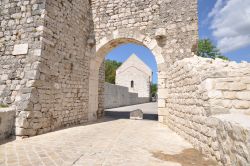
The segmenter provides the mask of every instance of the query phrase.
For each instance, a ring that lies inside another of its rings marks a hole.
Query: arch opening
[[[138,40],[131,38],[117,38],[119,39],[114,39],[104,42],[99,42],[101,43],[105,43],[101,45],[99,43],[97,46],[97,51],[96,56],[91,59],[89,88],[89,120],[95,120],[99,117],[103,117],[105,108],[104,103],[105,98],[104,97],[104,91],[105,91],[104,87],[107,86],[105,83],[103,75],[104,75],[104,64],[105,58],[112,50],[116,49],[120,46],[131,44],[133,44],[142,47],[147,50],[151,52],[155,61],[157,68],[155,72],[156,73],[158,73],[159,58],[157,58],[157,56],[161,56],[161,53],[158,49],[158,52],[154,50],[159,48],[157,46],[149,48],[146,44]],[[152,71],[148,71],[149,75],[148,74],[145,78],[146,81],[147,79],[149,92],[148,98],[148,102],[152,101],[151,95],[152,85],[153,84],[152,79],[154,77],[150,74],[154,73]],[[129,92],[133,93],[134,92],[129,89],[137,89],[134,87],[137,85],[136,80],[132,79],[128,79],[128,86]],[[155,103],[155,108],[156,116],[157,118],[157,103]],[[140,70],[140,68],[138,68],[135,64],[134,69],[135,70]],[[138,93],[136,94],[139,98],[143,96]],[[157,78],[155,83],[157,88],[157,85],[158,79]],[[155,53],[159,53],[156,56]],[[140,102],[144,103],[145,99],[144,101]],[[154,97],[156,96],[155,94]]]

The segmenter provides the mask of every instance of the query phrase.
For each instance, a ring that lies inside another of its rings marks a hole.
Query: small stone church
[[[122,86],[124,87],[128,87],[130,93],[137,93],[139,98],[150,98],[151,85],[153,72],[152,71],[138,56],[134,54],[132,54],[116,71],[116,85]]]

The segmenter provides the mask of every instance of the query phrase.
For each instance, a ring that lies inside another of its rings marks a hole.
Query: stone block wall
[[[0,103],[11,105],[15,102],[15,105],[19,105],[22,103],[26,103],[29,98],[30,91],[29,93],[27,89],[29,89],[34,79],[36,79],[37,69],[39,59],[40,61],[41,45],[41,27],[44,21],[42,18],[44,14],[45,1],[26,1],[28,0],[13,1],[5,0],[0,2],[0,20],[1,24],[0,29]]]
[[[99,82],[98,87],[98,112],[97,117],[99,118],[103,117],[104,113],[104,111],[105,105],[104,107],[105,102],[104,104],[105,97],[104,92],[105,94],[105,63],[103,62],[99,70],[99,80],[98,84]]]
[[[150,47],[149,49],[153,50],[158,64],[158,71],[162,72],[166,71],[166,67],[177,60],[192,56],[192,46],[197,43],[198,35],[197,0],[184,1],[182,0],[170,0],[166,1],[152,0],[143,1],[133,0],[128,1],[126,0],[115,1],[101,0],[92,0],[92,7],[94,24],[95,38],[97,42],[97,45],[106,45],[105,41],[109,41],[113,39],[117,39],[122,38],[126,40],[122,41],[118,41],[110,47],[121,44],[128,43],[142,44],[137,41],[143,40],[143,44]]]
[[[11,108],[0,108],[0,141],[5,139],[9,137],[14,135],[15,129],[14,131],[15,125],[15,117],[16,113],[15,109]]]
[[[42,35],[45,11],[45,0],[35,1],[19,0],[21,1],[0,1],[0,19],[1,23],[0,32],[0,64],[1,68],[0,73],[0,103],[11,105],[17,112],[17,117],[22,119],[16,123],[17,135],[24,128],[28,131],[32,130],[33,124],[28,124],[27,118],[31,117],[29,110],[33,109],[33,102],[37,103],[36,93],[37,91],[31,86],[34,84],[35,80],[39,78],[40,71],[37,69],[41,60],[42,44]],[[29,133],[21,133],[25,135]]]
[[[154,39],[157,32],[161,28],[164,30],[167,37],[166,43],[158,43],[163,49],[162,55],[164,55],[163,60],[167,63],[171,63],[178,59],[182,59],[184,57],[191,56],[191,49],[193,44],[195,44],[198,37],[198,29],[197,6],[197,0],[184,1],[182,0],[169,0],[165,1],[159,0],[146,0],[148,1],[132,0],[129,1],[125,0],[116,1],[100,0],[93,0],[92,3],[93,14],[95,27],[96,40],[98,44],[105,37],[109,38],[113,35],[112,33],[117,30],[125,34],[124,36],[131,37],[133,33],[138,32],[138,40],[140,37],[140,33],[150,37],[146,40]]]
[[[45,9],[46,13],[44,17],[44,24],[41,28],[43,31],[41,41],[42,39],[42,53],[38,68],[39,74],[32,85],[35,91],[33,94],[37,96],[37,101],[32,103],[31,108],[26,111],[30,111],[29,118],[26,118],[27,122],[27,126],[20,126],[24,129],[16,134],[25,135],[33,135],[40,134],[57,129],[58,128],[82,123],[88,121],[87,112],[88,114],[88,92],[89,62],[91,51],[87,42],[92,29],[92,23],[90,6],[89,1],[75,1],[61,0],[59,1],[46,1]],[[26,129],[30,129],[28,133],[25,133]]]
[[[188,58],[176,62],[169,68],[169,72],[166,75],[164,84],[167,90],[158,95],[165,95],[166,100],[162,103],[166,105],[166,108],[160,108],[159,111],[160,120],[182,136],[194,145],[198,149],[212,158],[216,159],[220,163],[224,165],[243,165],[250,163],[249,156],[250,149],[249,144],[249,130],[243,126],[235,124],[231,122],[224,122],[221,120],[212,116],[219,113],[230,113],[230,107],[236,101],[241,100],[241,102],[249,102],[248,98],[233,98],[230,100],[225,96],[223,96],[224,92],[219,91],[217,83],[221,83],[224,80],[232,80],[228,84],[232,85],[241,84],[238,80],[232,78],[245,77],[240,81],[245,82],[250,72],[249,64],[245,63],[240,64],[236,64],[233,62],[226,62],[218,59],[214,60],[196,57]],[[239,88],[241,86],[236,86],[237,88],[226,89],[224,88],[225,91],[233,91],[237,94],[246,94],[250,95],[250,91],[246,88]],[[213,103],[220,103],[225,100],[224,107],[219,107]]]
[[[120,86],[108,83],[105,83],[104,102],[104,108],[115,108],[123,106],[127,106],[139,104],[146,103],[147,103],[151,100],[148,98],[144,98],[138,97],[138,94],[136,93],[130,93],[127,87]]]
[[[103,106],[103,68],[99,68],[107,52],[119,45],[130,42],[147,46],[155,55],[158,67],[159,77],[159,120],[191,142],[197,148],[225,165],[249,165],[249,130],[244,127],[229,122],[225,122],[212,116],[216,114],[235,112],[242,112],[249,115],[249,78],[250,68],[248,63],[236,64],[232,62],[223,62],[219,60],[212,60],[195,57],[183,59],[192,56],[192,48],[198,37],[197,0],[184,1],[180,0],[149,0],[145,1],[133,0],[121,0],[117,1],[101,0],[84,1],[78,0],[73,1],[67,0],[48,1],[44,0],[1,0],[0,8],[0,103],[11,105],[16,111],[16,134],[22,136],[31,136],[51,131],[57,128],[85,122],[102,114]],[[90,60],[94,59],[92,67],[90,64]],[[95,94],[91,95],[91,87]],[[92,10],[89,3],[92,2]],[[96,42],[98,47],[96,52]]]
[[[216,114],[232,112],[241,112],[246,114],[250,114],[250,80],[249,76],[250,70],[250,63],[242,63],[238,64],[233,62],[229,63],[223,63],[219,62],[215,65],[221,66],[219,67],[218,72],[211,74],[204,82],[204,87],[208,92],[209,102],[211,109],[211,114]]]
[[[250,128],[247,128],[243,125],[239,123],[235,123],[230,121],[224,121],[218,118],[214,117],[199,117],[197,116],[190,119],[188,123],[183,123],[183,120],[176,128],[176,122],[169,125],[171,128],[187,140],[194,145],[194,147],[212,159],[216,160],[221,165],[249,165],[250,163],[250,141],[249,143],[250,135]]]
[[[1,23],[0,32],[0,103],[12,105],[17,110],[16,130],[16,134],[22,136],[32,136],[54,130],[60,127],[76,124],[88,121],[88,105],[89,93],[88,89],[89,85],[89,60],[91,56],[95,54],[95,43],[91,44],[87,42],[93,32],[93,23],[89,1],[70,1],[66,0],[52,1],[48,1],[42,0],[38,1],[28,0],[22,0],[18,1],[0,1],[0,19]]]
[[[135,105],[139,104],[148,103],[150,102],[150,98],[146,97],[141,97],[137,95],[139,94],[135,93],[129,93],[130,102],[129,105]]]

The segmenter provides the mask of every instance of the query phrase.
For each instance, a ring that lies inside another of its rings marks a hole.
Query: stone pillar
[[[101,65],[100,69],[99,70],[99,81],[98,88],[99,86],[98,93],[98,110],[97,117],[99,118],[103,117],[104,113],[104,92],[105,76],[105,65],[104,61]]]

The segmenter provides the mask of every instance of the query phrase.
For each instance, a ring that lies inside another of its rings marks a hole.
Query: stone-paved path
[[[180,154],[183,150],[192,148],[192,146],[166,127],[155,121],[149,121],[145,120],[141,121],[125,120],[111,120],[101,121],[98,123],[74,127],[46,134],[22,140],[18,140],[0,145],[0,165],[13,166],[27,166],[31,165],[36,166],[44,166],[42,165],[52,166],[56,165],[61,166],[69,166],[73,165],[80,166],[180,166],[180,164],[176,162],[170,162],[153,156],[154,153],[157,157],[157,153],[172,154]]]

